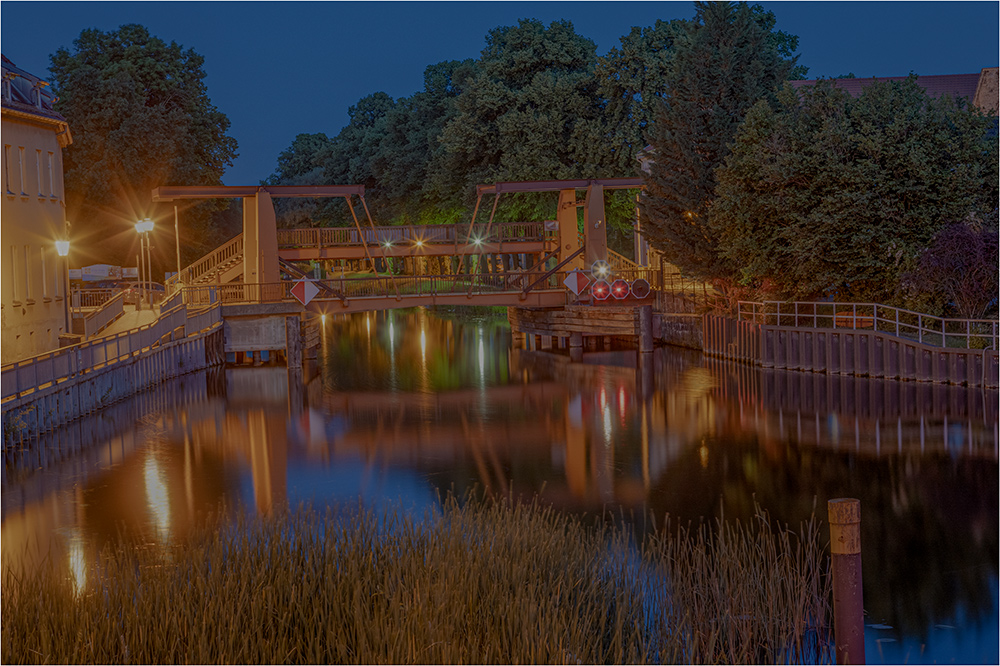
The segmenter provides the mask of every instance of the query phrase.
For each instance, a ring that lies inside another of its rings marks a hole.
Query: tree
[[[384,130],[372,166],[373,173],[381,185],[382,200],[378,206],[387,218],[406,219],[410,222],[456,221],[460,211],[437,196],[431,185],[432,171],[440,162],[445,150],[440,141],[444,127],[458,114],[456,101],[476,71],[476,62],[469,59],[462,61],[446,61],[427,67],[424,73],[424,89],[411,97],[398,100],[396,106],[387,114]]]
[[[905,304],[899,290],[901,277],[915,266],[919,257],[942,229],[956,220],[995,230],[998,192],[997,139],[992,118],[947,97],[932,99],[911,77],[905,81],[872,84],[855,100],[825,80],[811,88],[783,90],[776,109],[761,101],[750,111],[724,167],[718,170],[719,185],[710,218],[723,257],[740,268],[743,282],[764,282],[778,295],[790,298],[832,298]]]
[[[596,72],[601,94],[605,101],[603,113],[608,131],[608,142],[615,152],[615,166],[622,176],[635,174],[637,154],[648,144],[647,135],[660,105],[668,99],[668,78],[670,74],[670,61],[674,53],[675,36],[690,28],[689,21],[678,19],[670,21],[657,20],[652,27],[633,27],[629,34],[620,38],[620,45],[612,48],[606,55],[597,59]],[[799,38],[782,31],[773,30],[776,23],[775,15],[755,4],[750,9],[753,18],[768,35],[769,40],[783,58],[793,60]],[[806,68],[797,64],[789,73],[789,78],[804,78]]]
[[[647,233],[651,246],[662,251],[666,259],[691,276],[715,280],[720,284],[731,284],[736,274],[735,265],[717,252],[717,241],[709,223],[709,213],[716,183],[715,170],[724,161],[740,121],[757,100],[772,96],[792,72],[796,61],[783,52],[781,38],[766,27],[771,24],[761,12],[742,3],[715,2],[710,4],[696,3],[696,18],[674,34],[673,54],[666,67],[664,82],[667,92],[650,135],[653,159],[640,205],[648,222]]]
[[[596,45],[590,40],[577,34],[569,21],[554,21],[546,27],[540,21],[523,19],[515,26],[498,27],[489,32],[476,75],[457,98],[458,115],[446,125],[440,139],[446,152],[435,162],[433,188],[439,198],[456,206],[470,206],[475,184],[503,181],[597,177],[605,174],[599,100],[594,72]],[[506,200],[519,202],[507,210],[520,216],[554,215],[554,197],[522,196]]]
[[[323,133],[308,134],[302,133],[296,136],[289,148],[279,154],[277,168],[263,183],[271,185],[321,185],[325,183],[324,170],[324,161],[332,149],[332,141]],[[285,228],[295,228],[321,226],[323,221],[329,217],[330,200],[319,198],[278,198],[273,200],[278,226]]]
[[[999,285],[997,268],[1000,257],[997,228],[979,227],[965,223],[952,223],[942,228],[918,258],[915,269],[903,277],[903,285],[911,299],[927,306],[920,311],[946,316],[955,315],[962,318],[979,319],[996,314]]]
[[[163,185],[218,185],[225,170],[237,154],[237,141],[228,135],[229,119],[211,104],[204,81],[204,58],[195,52],[153,36],[141,25],[129,24],[107,33],[94,29],[84,30],[73,43],[73,52],[61,47],[51,58],[50,70],[59,99],[56,109],[68,119],[75,139],[65,152],[64,168],[69,218],[87,221],[97,232],[105,260],[116,262],[130,260],[137,235],[131,228],[136,219],[152,215],[151,189]],[[186,240],[182,245],[186,252],[203,250],[200,241],[212,211],[223,209],[229,204],[223,199],[202,203],[185,212]]]

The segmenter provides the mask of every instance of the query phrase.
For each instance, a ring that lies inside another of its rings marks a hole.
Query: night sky
[[[578,33],[595,41],[599,56],[613,48],[632,26],[651,26],[656,19],[691,18],[695,9],[690,2],[45,2],[3,1],[0,5],[2,52],[19,67],[46,79],[50,56],[60,45],[68,48],[84,28],[110,31],[125,23],[140,23],[166,42],[173,41],[204,55],[210,99],[233,122],[229,133],[239,141],[239,156],[223,178],[226,185],[256,184],[273,172],[278,155],[300,133],[323,132],[333,138],[346,123],[348,107],[372,92],[383,91],[397,99],[421,90],[424,67],[441,61],[478,57],[491,27],[516,24],[519,18],[536,18],[546,23],[560,19],[570,20]],[[800,63],[809,67],[809,78],[855,73],[858,77],[975,73],[1000,61],[1000,2],[763,2],[777,17],[777,28],[799,36]]]

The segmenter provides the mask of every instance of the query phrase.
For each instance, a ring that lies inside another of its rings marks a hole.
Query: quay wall
[[[937,347],[873,330],[807,328],[770,325],[712,315],[703,315],[703,352],[710,356],[734,360],[768,368],[926,382],[931,382],[997,388],[1000,378],[1000,356],[996,349],[970,349]]]
[[[213,328],[192,336],[164,342],[133,353],[96,369],[89,369],[23,395],[16,396],[3,404],[3,445],[5,453],[86,415],[93,414],[109,406],[168,379],[225,363],[223,328],[218,324]]]

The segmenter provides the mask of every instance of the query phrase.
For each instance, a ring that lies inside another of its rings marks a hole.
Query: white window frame
[[[50,151],[48,153],[48,172],[49,194],[50,199],[56,197],[54,190],[54,153]]]
[[[47,272],[46,269],[46,251],[45,247],[39,247],[40,259],[41,276],[42,296],[43,300],[49,300],[48,287],[46,276]]]
[[[42,149],[36,149],[36,167],[37,187],[38,197],[45,197],[43,185],[44,185],[42,174]]]
[[[10,155],[12,145],[8,144],[4,144],[4,173],[5,189],[7,194],[14,194],[10,188],[10,166],[11,162]]]
[[[24,166],[25,162],[25,146],[19,146],[19,153],[20,191],[21,196],[27,196],[25,184],[25,170]]]
[[[11,287],[12,301],[16,303],[20,303],[18,285],[17,254],[18,256],[17,248],[14,244],[10,246],[11,262]]]
[[[23,245],[24,261],[25,298],[26,302],[30,303],[34,302],[32,291],[30,257],[30,245]]]

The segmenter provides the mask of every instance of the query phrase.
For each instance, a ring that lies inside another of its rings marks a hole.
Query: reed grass
[[[90,588],[77,593],[66,575],[51,572],[24,577],[3,571],[3,663],[761,663],[832,661],[828,624],[829,577],[816,520],[793,532],[773,529],[763,511],[752,524],[717,522],[684,527],[662,526],[636,543],[629,530],[600,520],[593,526],[540,505],[466,498],[445,500],[440,508],[421,517],[393,509],[314,510],[305,506],[278,519],[241,518],[229,527],[168,551],[119,546],[103,551]]]

